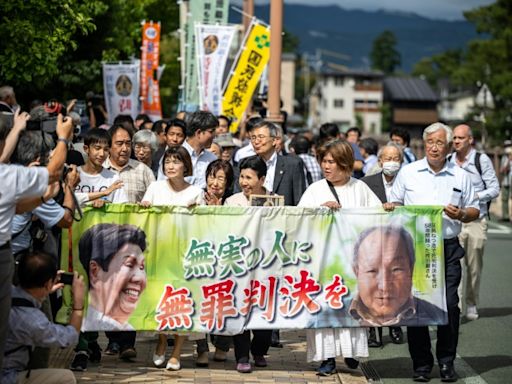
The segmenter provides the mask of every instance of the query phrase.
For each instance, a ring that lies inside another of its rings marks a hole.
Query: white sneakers
[[[466,312],[466,318],[471,321],[476,320],[479,318],[479,317],[476,306],[468,306]]]

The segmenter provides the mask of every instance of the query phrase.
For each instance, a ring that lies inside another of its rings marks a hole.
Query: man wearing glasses
[[[264,186],[267,190],[279,195],[284,196],[285,201],[285,205],[296,206],[305,190],[305,180],[302,161],[299,157],[293,156],[281,156],[276,152],[276,148],[278,133],[278,128],[274,123],[263,120],[252,126],[249,132],[249,137],[256,153],[259,156],[266,162],[267,168],[267,173]]]
[[[426,157],[403,167],[397,176],[392,189],[390,203],[384,203],[385,210],[391,210],[398,205],[440,205],[444,207],[442,228],[444,243],[444,264],[448,324],[437,326],[437,335],[436,356],[439,364],[441,381],[452,382],[458,380],[454,369],[454,363],[457,348],[460,310],[458,306],[459,299],[457,290],[461,277],[461,260],[464,255],[464,250],[460,245],[458,239],[462,224],[470,222],[479,217],[479,201],[467,172],[461,168],[447,160],[453,136],[451,128],[441,123],[433,123],[424,130],[423,135]],[[408,327],[407,334],[410,354],[413,361],[413,381],[428,382],[434,362],[428,326]]]

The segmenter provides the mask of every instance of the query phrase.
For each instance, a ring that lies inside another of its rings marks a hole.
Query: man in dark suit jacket
[[[262,121],[253,126],[249,132],[249,136],[255,151],[266,163],[267,167],[267,174],[265,184],[267,190],[284,197],[285,205],[293,206],[297,205],[306,188],[303,162],[299,157],[293,156],[281,156],[276,151],[276,139],[279,135],[278,128],[275,124],[266,121]]]
[[[375,193],[382,203],[386,203],[390,194],[394,179],[400,168],[403,161],[403,153],[400,147],[392,142],[380,148],[378,152],[378,163],[382,171],[374,175],[364,177],[361,180],[366,183],[371,190]],[[369,347],[378,347],[382,346],[382,328],[379,328],[379,341],[376,336],[375,328],[370,328],[368,340]],[[389,327],[390,337],[393,343],[398,344],[402,343],[403,339],[403,333],[400,327]]]
[[[295,206],[299,203],[300,199],[306,188],[304,168],[304,164],[300,158],[295,156],[282,156],[277,153],[277,149],[282,139],[282,131],[274,124],[265,120],[261,120],[249,128],[248,134],[256,154],[264,160],[267,166],[267,173],[264,186],[269,191],[284,197],[285,205],[290,206]],[[275,347],[282,348],[279,338],[279,331],[275,330],[272,334],[271,346]]]

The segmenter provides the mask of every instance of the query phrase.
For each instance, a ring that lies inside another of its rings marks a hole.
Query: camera
[[[66,285],[72,285],[74,278],[74,274],[69,272],[64,272],[60,274],[60,282]]]
[[[55,100],[50,100],[40,107],[38,107],[31,112],[31,119],[27,121],[26,129],[34,131],[40,131],[52,134],[56,133],[57,122],[57,118],[58,114],[66,115],[66,110],[64,106]]]

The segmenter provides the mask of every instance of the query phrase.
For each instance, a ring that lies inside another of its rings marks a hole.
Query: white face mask
[[[394,176],[397,174],[401,167],[401,163],[393,161],[388,161],[390,162],[384,162],[382,167],[383,171],[384,174],[388,176]]]

